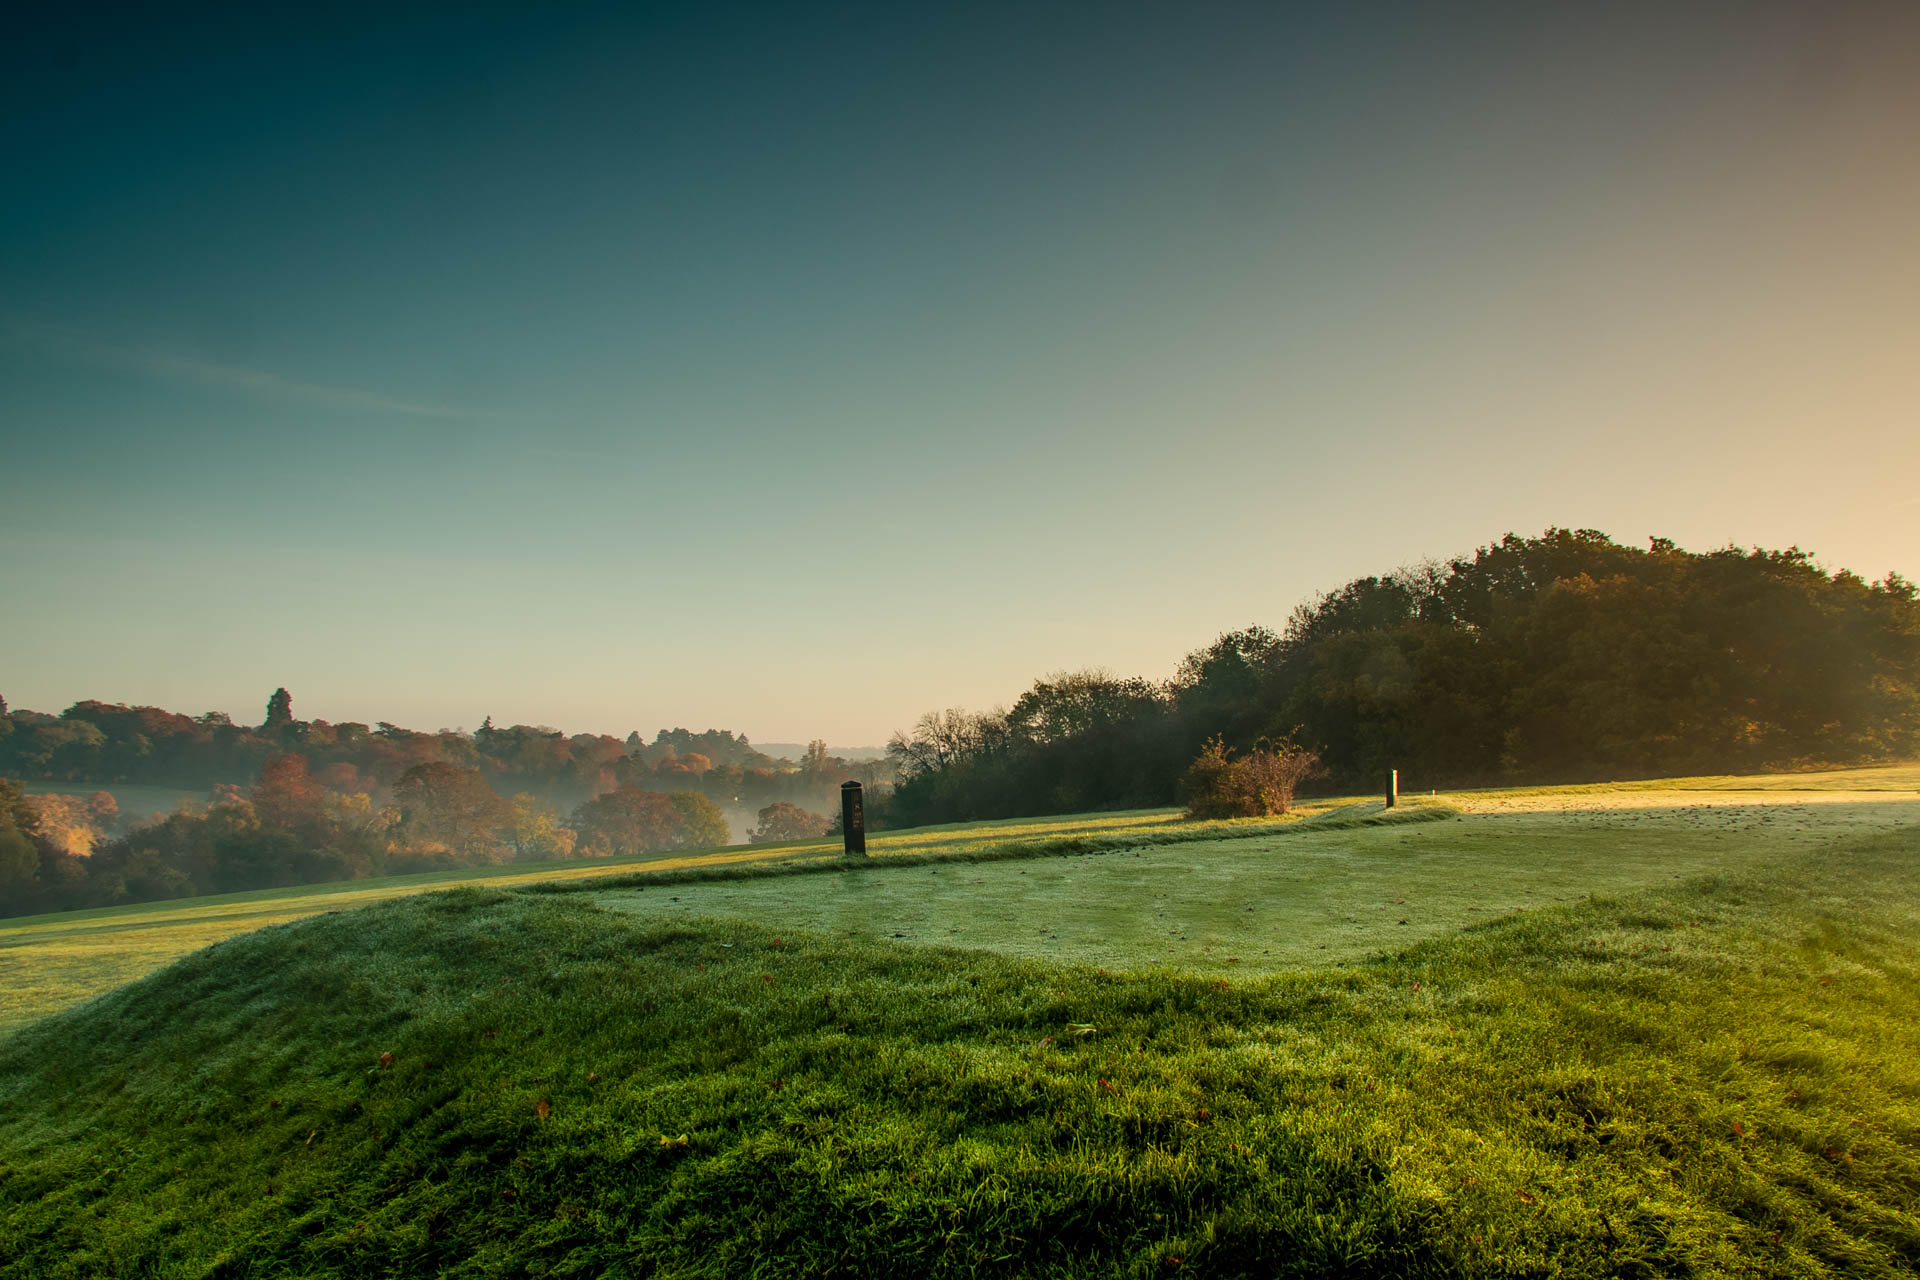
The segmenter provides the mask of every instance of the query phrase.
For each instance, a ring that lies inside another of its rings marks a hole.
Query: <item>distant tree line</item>
[[[801,806],[836,803],[840,783],[856,779],[883,792],[893,770],[886,761],[846,762],[816,740],[798,763],[767,757],[727,730],[661,730],[651,742],[520,725],[497,730],[489,719],[473,734],[295,720],[288,690],[277,689],[259,727],[239,727],[218,712],[194,718],[156,708],[81,701],[57,716],[0,706],[0,916],[447,868],[713,847],[730,841],[729,810],[760,820],[750,839],[791,839],[825,830],[826,819]],[[22,781],[85,787],[136,783],[198,792],[208,798],[156,816],[124,813],[104,788],[91,795],[27,793]]]
[[[288,752],[267,758],[258,781],[249,787],[220,786],[209,804],[186,806],[116,834],[112,796],[26,795],[17,781],[0,778],[0,916],[464,867],[706,848],[727,844],[730,828],[718,806],[697,791],[659,792],[624,784],[583,803],[567,817],[530,792],[502,798],[476,769],[437,761],[412,766],[395,783],[386,802],[376,806],[368,792],[335,790],[310,771],[303,755]]]
[[[1874,583],[1846,571],[1826,573],[1805,552],[1730,548],[1697,555],[1655,538],[1646,550],[1619,545],[1600,532],[1553,529],[1536,538],[1511,535],[1469,557],[1356,580],[1297,608],[1280,632],[1257,626],[1229,633],[1190,655],[1164,683],[1094,670],[1042,678],[1008,710],[931,712],[888,745],[901,777],[884,810],[899,825],[1185,802],[1179,782],[1214,738],[1228,751],[1283,738],[1318,757],[1327,788],[1372,791],[1394,767],[1412,787],[1582,781],[1854,763],[1920,755],[1920,607],[1914,586],[1896,574]]]
[[[776,801],[826,807],[842,781],[857,779],[870,788],[891,781],[891,766],[883,761],[850,761],[830,755],[817,739],[798,763],[767,756],[728,730],[661,729],[650,743],[634,731],[624,741],[611,735],[569,734],[546,726],[494,727],[490,717],[475,732],[410,730],[393,724],[296,720],[285,688],[274,690],[260,726],[239,726],[221,711],[192,716],[153,707],[80,701],[57,715],[0,706],[0,776],[40,782],[105,786],[131,784],[206,791],[219,784],[249,785],[272,755],[298,753],[332,789],[383,795],[411,768],[434,762],[475,769],[503,796],[526,791],[565,809],[620,786],[696,792],[744,816]]]

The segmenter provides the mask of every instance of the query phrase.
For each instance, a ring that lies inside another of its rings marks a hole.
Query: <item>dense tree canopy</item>
[[[191,717],[155,708],[84,701],[59,714],[0,710],[0,915],[452,867],[718,846],[731,839],[727,807],[744,831],[756,809],[833,801],[843,780],[884,783],[892,773],[884,762],[851,762],[831,756],[818,740],[797,766],[763,755],[730,731],[661,730],[652,743],[524,725],[497,728],[489,717],[474,734],[293,719],[290,693],[276,689],[261,727],[242,728],[220,713]],[[132,783],[166,786],[188,793],[178,810],[155,817],[118,812],[108,787]],[[30,796],[6,774],[35,784]]]
[[[724,817],[714,804],[698,793],[682,792],[665,794],[634,787],[622,787],[583,804],[575,813],[572,825],[579,834],[578,849],[594,856],[628,855],[654,851],[708,848],[727,843],[729,833]]]
[[[1417,787],[1584,780],[1860,762],[1920,753],[1920,607],[1913,585],[1896,574],[1874,584],[1848,572],[1824,572],[1805,552],[1729,549],[1695,555],[1657,538],[1644,550],[1619,545],[1597,531],[1551,529],[1535,539],[1511,535],[1469,557],[1356,580],[1298,608],[1280,633],[1256,626],[1227,634],[1187,658],[1164,685],[1094,672],[1047,676],[1005,713],[934,712],[888,747],[903,776],[890,810],[896,824],[1176,802],[1180,777],[1211,737],[1243,752],[1262,736],[1289,737],[1321,758],[1335,788],[1370,789],[1393,767]]]
[[[826,835],[832,823],[825,815],[808,811],[788,802],[777,802],[758,811],[757,826],[748,834],[750,842],[759,843],[817,838]]]
[[[846,780],[863,782],[874,827],[1186,801],[1180,781],[1212,738],[1221,745],[1196,774],[1271,808],[1261,738],[1317,756],[1337,789],[1372,790],[1393,767],[1414,787],[1599,779],[1853,763],[1920,754],[1920,601],[1908,581],[1825,571],[1799,549],[1685,552],[1664,539],[1630,549],[1596,532],[1551,529],[1535,539],[1511,535],[1467,557],[1359,579],[1297,608],[1280,632],[1257,626],[1221,635],[1161,683],[1095,670],[1049,674],[1005,710],[930,712],[892,741],[884,765],[837,760],[816,740],[796,767],[769,758],[729,731],[660,730],[652,741],[485,722],[475,734],[293,719],[291,695],[275,689],[262,728],[235,726],[229,718],[83,700],[56,716],[0,704],[0,778],[32,780],[39,795],[0,780],[0,914],[455,866],[710,846],[728,840],[725,810],[759,817],[758,838],[811,831]],[[129,783],[166,785],[211,798],[141,826],[88,789]]]

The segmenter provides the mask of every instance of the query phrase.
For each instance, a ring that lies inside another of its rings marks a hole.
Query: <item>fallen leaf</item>
[[[1747,1137],[1747,1129],[1741,1121],[1737,1119],[1733,1121],[1731,1126],[1736,1135],[1744,1139]]]
[[[378,1062],[380,1067],[385,1068],[391,1067],[394,1061],[394,1055],[390,1052],[383,1052],[380,1056]]]
[[[552,1109],[549,1099],[542,1098],[536,1102],[534,1109],[537,1117],[543,1121],[550,1116]]]

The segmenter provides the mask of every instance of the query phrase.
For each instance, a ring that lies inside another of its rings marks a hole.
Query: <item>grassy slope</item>
[[[1506,913],[1572,901],[1593,893],[1623,893],[1793,854],[1852,831],[1869,831],[1920,818],[1920,804],[1901,803],[1845,805],[1702,805],[1660,810],[1522,814],[1431,823],[1338,828],[1304,824],[1284,830],[1118,851],[1119,856],[872,869],[868,872],[649,886],[637,878],[610,890],[579,881],[602,905],[666,919],[702,916],[770,922],[857,937],[988,949],[1004,954],[1123,968],[1159,964],[1216,976],[1363,960]]]
[[[0,1032],[83,1001],[227,937],[250,929],[422,892],[464,886],[502,887],[587,880],[605,883],[698,879],[764,871],[791,871],[838,856],[839,842],[819,840],[688,853],[464,869],[361,881],[303,886],[0,920]],[[1164,810],[960,824],[881,834],[869,841],[874,862],[1066,852],[1226,834],[1246,839],[1288,824],[1271,822],[1195,823],[1180,821],[1177,811]],[[1333,802],[1302,810],[1307,821],[1324,821]]]
[[[1602,783],[1487,789],[1463,794],[1490,797],[1548,794],[1559,797],[1612,793],[1636,793],[1669,791],[1846,792],[1890,792],[1908,795],[1920,792],[1920,761],[1887,765],[1758,775],[1716,775],[1671,779],[1661,778]]]
[[[0,920],[0,1033],[88,999],[238,932],[408,894],[463,885],[505,886],[579,880],[650,882],[724,877],[739,872],[799,869],[832,857],[834,841],[814,841],[636,858],[478,868]],[[1828,828],[1854,820],[1883,821],[1863,801],[1878,791],[1890,803],[1920,794],[1920,763],[1874,769],[1458,793],[1440,801],[1498,813],[1578,804],[1689,807],[1683,823],[1700,817],[1698,807],[1845,796],[1848,808],[1826,807],[1819,821]],[[870,841],[876,861],[1084,851],[1230,835],[1243,840],[1276,829],[1272,823],[1183,823],[1175,810],[1158,810],[960,824],[879,834]],[[1272,944],[1272,930],[1255,949],[1240,922],[1214,929],[1217,903],[1176,919],[1188,926],[1184,939],[1170,929],[1154,959],[1204,968],[1221,964],[1229,954],[1250,965],[1264,962],[1248,950],[1265,951],[1265,963],[1330,958],[1406,943],[1443,920],[1438,913],[1410,918],[1410,934],[1376,937],[1366,926],[1328,944],[1329,956],[1303,956]],[[1009,914],[996,932],[969,926],[951,939],[1013,952],[1103,960],[1099,948],[1069,945],[1071,934],[1055,930],[1043,944],[1041,929],[1063,923],[1056,911]],[[1595,867],[1574,867],[1559,887],[1540,886],[1546,898],[1640,882],[1610,874],[1610,853]],[[1342,799],[1310,802],[1303,814],[1310,821],[1339,827],[1356,806]],[[1425,899],[1460,914],[1476,904],[1471,894],[1450,890]],[[1769,820],[1745,824],[1753,830],[1784,830]],[[1610,819],[1590,813],[1582,820],[1604,829]],[[1145,943],[1147,931],[1135,927],[1131,945]],[[1020,900],[1045,905],[1023,885]],[[1672,826],[1648,814],[1630,820]],[[1748,792],[1695,797],[1686,792]],[[1216,870],[1227,862],[1210,859],[1203,864]],[[911,932],[889,925],[878,932]]]
[[[720,876],[734,869],[820,861],[835,852],[830,840],[672,855],[471,869],[0,920],[0,1034],[48,1013],[67,1008],[241,931],[415,893],[464,885],[504,886],[613,876],[681,879]],[[975,856],[997,852],[1067,852],[1227,833],[1243,838],[1260,834],[1264,825],[1183,823],[1172,809],[960,824],[878,834],[869,843],[876,860]],[[1888,800],[1920,794],[1920,762],[1879,768],[1792,774],[1657,780],[1574,787],[1489,790],[1442,798],[1470,808],[1498,811],[1582,803],[1682,805],[1693,791],[1751,793],[1700,797],[1700,803],[1722,804],[1781,799],[1784,792],[1823,793],[1889,793]],[[1231,929],[1210,928],[1211,908],[1182,917],[1191,947],[1170,930],[1157,959],[1207,968],[1234,954],[1245,963],[1259,963],[1238,920]],[[1058,913],[1009,915],[996,935],[971,928],[952,938],[1011,952],[1100,959],[1095,947],[1041,944],[1041,927],[1061,923]],[[1364,928],[1328,949],[1337,956],[1406,943],[1411,937],[1370,937]],[[1348,801],[1311,801],[1303,812],[1310,821],[1338,820]],[[1269,943],[1261,945],[1270,964],[1294,954]],[[1456,892],[1451,907],[1458,913],[1475,903]],[[1631,883],[1606,876],[1603,862],[1598,888]],[[1597,887],[1575,877],[1571,892]],[[1411,922],[1415,934],[1440,917]],[[1833,811],[1821,819],[1829,826],[1841,816]]]
[[[597,895],[478,890],[412,897],[248,934],[0,1043],[0,1259],[0,1274],[887,1274],[910,1264],[932,1275],[1910,1275],[1920,1264],[1920,827],[1761,840],[1756,829],[1711,838],[1755,850],[1739,870],[1507,916],[1364,965],[1227,980],[1164,970],[1126,972],[723,921],[650,918],[596,906]],[[1459,839],[1449,822],[1374,835]],[[1528,844],[1526,823],[1502,818],[1484,828]],[[1128,857],[1072,860],[1128,869]]]

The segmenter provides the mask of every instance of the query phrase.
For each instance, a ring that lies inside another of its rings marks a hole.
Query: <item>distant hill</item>
[[[828,745],[828,754],[851,762],[884,758],[886,753],[883,746],[868,746],[848,747]],[[755,748],[761,752],[779,759],[798,760],[804,756],[807,744],[797,743],[762,743],[755,744]]]

